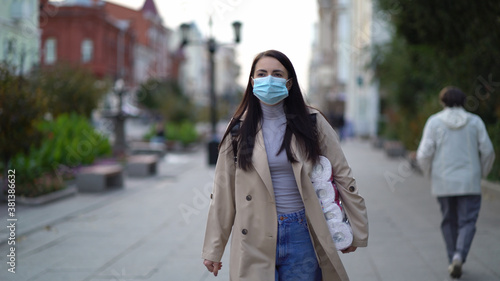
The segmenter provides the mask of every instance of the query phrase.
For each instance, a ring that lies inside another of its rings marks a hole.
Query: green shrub
[[[95,130],[87,119],[73,113],[69,115],[65,113],[52,122],[42,122],[39,128],[46,137],[39,150],[40,156],[44,161],[44,166],[49,166],[55,163],[70,166],[76,166],[84,164],[91,164],[97,156],[109,155],[111,152],[111,146],[107,138]]]
[[[50,111],[52,115],[57,117],[61,114],[75,113],[89,118],[93,110],[97,108],[99,102],[111,88],[111,82],[108,80],[100,80],[95,77],[92,72],[85,68],[64,63],[59,63],[48,69],[39,70],[33,73],[33,79],[36,86],[40,88],[49,101]]]
[[[188,145],[197,141],[198,139],[198,134],[196,130],[195,125],[194,123],[187,121],[181,122],[178,126],[179,142],[180,140],[183,145]]]
[[[36,88],[31,88],[32,81],[22,76],[16,75],[16,68],[3,62],[0,62],[0,171],[4,173],[4,178],[7,178],[7,170],[12,168],[12,158],[19,153],[27,153],[30,148],[39,144],[40,134],[36,128],[36,124],[44,115],[48,111],[47,103],[47,99],[41,90]],[[6,190],[8,186],[0,186],[0,190]],[[4,184],[3,181],[0,185]]]
[[[144,134],[142,138],[143,138],[144,141],[150,141],[156,134],[155,126],[151,126],[149,130]]]
[[[198,134],[195,127],[195,123],[186,120],[179,123],[168,123],[166,126],[166,132],[167,140],[177,141],[181,142],[185,146],[186,146],[197,141],[198,139]]]
[[[493,165],[492,169],[488,177],[488,179],[495,181],[500,181],[500,127],[500,121],[495,124],[487,127],[489,135],[494,146],[495,151],[496,155],[495,161]]]
[[[390,15],[389,20],[393,37],[387,42],[374,46],[372,62],[382,95],[381,111],[387,121],[381,133],[387,135],[395,135],[412,151],[418,146],[425,122],[429,116],[441,110],[438,100],[438,93],[443,87],[452,85],[460,88],[468,95],[465,109],[480,116],[488,129],[498,157],[489,179],[500,180],[500,166],[498,158],[500,147],[499,133],[500,103],[498,76],[500,72],[500,49],[490,47],[500,45],[500,22],[498,18],[500,7],[497,1],[478,1],[456,0],[452,6],[443,1],[378,0],[374,3],[380,13]]]
[[[12,160],[12,167],[16,169],[16,173],[20,175],[20,183],[26,187],[18,189],[19,194],[27,196],[34,194],[39,194],[32,189],[46,190],[44,192],[50,192],[55,188],[62,187],[54,180],[57,176],[61,183],[61,168],[75,167],[90,164],[98,157],[111,154],[111,146],[107,138],[95,130],[86,118],[73,113],[69,115],[65,114],[60,115],[56,120],[50,121],[43,121],[38,124],[37,128],[43,135],[41,144],[38,148],[32,147],[27,154],[19,153]]]

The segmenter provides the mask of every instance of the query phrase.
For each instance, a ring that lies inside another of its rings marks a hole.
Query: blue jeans
[[[441,229],[446,245],[449,262],[452,263],[452,258],[455,253],[459,253],[461,256],[464,263],[465,261],[471,246],[476,230],[476,222],[478,218],[481,202],[481,195],[468,195],[464,196],[460,196],[438,197],[438,201],[441,207],[442,218]]]
[[[321,271],[317,259],[310,237],[305,214],[305,209],[294,213],[278,215],[278,233],[276,253],[276,260],[275,281],[290,281],[294,280],[301,281],[321,281],[322,277]]]

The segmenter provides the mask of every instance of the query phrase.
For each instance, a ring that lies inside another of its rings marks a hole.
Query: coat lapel
[[[258,174],[261,178],[265,185],[273,201],[275,201],[274,191],[268,162],[267,157],[266,149],[265,148],[262,130],[259,130],[257,133],[253,152],[252,161],[254,167]]]
[[[275,201],[274,190],[273,188],[271,176],[263,137],[262,130],[258,130],[254,147],[252,160],[254,167],[258,174],[261,178],[265,185],[273,201]],[[292,143],[292,151],[294,151],[297,162],[292,163],[292,167],[293,171],[299,191],[304,200],[306,199],[302,190],[303,187],[301,183],[303,163],[303,158],[302,160],[295,140],[295,136],[293,136]]]

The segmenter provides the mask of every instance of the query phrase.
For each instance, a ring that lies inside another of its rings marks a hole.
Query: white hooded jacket
[[[449,196],[481,194],[481,178],[486,176],[491,170],[495,157],[493,147],[483,122],[479,116],[466,111],[461,107],[447,108],[429,117],[424,128],[423,136],[417,151],[417,161],[424,174],[431,177],[432,194],[436,196]]]

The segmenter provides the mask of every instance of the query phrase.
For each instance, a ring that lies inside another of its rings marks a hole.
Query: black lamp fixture
[[[235,38],[235,43],[240,43],[241,37],[241,29],[242,23],[238,21],[236,21],[232,23],[232,25],[234,30]]]
[[[183,23],[180,25],[181,41],[181,46],[183,47],[189,44],[189,33],[191,29],[191,24],[187,23]],[[242,23],[239,21],[235,21],[232,23],[234,34],[234,43],[240,43],[241,39],[241,31]],[[216,39],[210,38],[214,41]]]
[[[191,27],[190,24],[184,23],[180,25],[181,37],[182,41],[181,43],[181,47],[183,47],[188,44],[189,36],[189,32]]]

